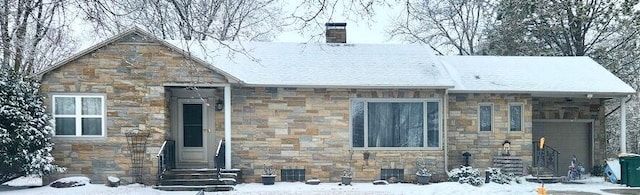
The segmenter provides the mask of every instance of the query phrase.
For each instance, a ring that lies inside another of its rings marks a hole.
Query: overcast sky
[[[401,41],[397,39],[390,40],[385,30],[389,28],[390,23],[394,17],[398,15],[401,9],[397,8],[392,8],[380,6],[375,7],[376,15],[368,21],[365,20],[353,21],[353,18],[349,20],[341,14],[343,9],[339,4],[336,8],[336,13],[329,22],[347,22],[347,43],[401,43]],[[306,33],[301,35],[299,31],[292,30],[294,31],[286,31],[281,33],[274,41],[279,42],[308,42],[313,35],[313,33]],[[286,4],[283,10],[285,14],[290,14],[295,8],[295,4]],[[324,41],[324,37],[321,37],[320,41]],[[321,20],[328,20],[326,17]],[[318,32],[313,32],[317,34]]]

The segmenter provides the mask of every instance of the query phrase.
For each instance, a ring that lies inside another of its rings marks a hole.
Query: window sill
[[[80,141],[100,142],[103,142],[107,140],[107,137],[105,136],[53,136],[52,140],[55,142],[61,142]]]
[[[383,147],[380,148],[376,147],[370,147],[366,148],[362,147],[351,147],[351,150],[358,151],[440,151],[443,149],[440,147],[415,147],[401,148]]]

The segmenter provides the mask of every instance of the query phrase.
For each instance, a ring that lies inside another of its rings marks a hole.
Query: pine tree
[[[33,79],[22,75],[18,73],[4,69],[0,69],[0,155],[0,183],[22,176],[29,175],[44,175],[64,170],[53,164],[54,159],[50,152],[53,148],[53,144],[51,139],[53,132],[49,115],[46,112],[43,96],[39,94],[39,83]]]

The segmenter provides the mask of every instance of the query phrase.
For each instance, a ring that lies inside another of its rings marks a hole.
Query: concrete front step
[[[181,173],[170,172],[166,173],[164,178],[167,179],[208,179],[217,178],[217,173]],[[238,175],[234,173],[222,173],[220,174],[221,178],[234,178],[234,180],[237,176]]]
[[[555,183],[562,182],[564,179],[564,177],[526,177],[525,180],[529,182],[533,182],[540,183],[542,182],[547,183]]]
[[[178,185],[174,186],[153,186],[154,189],[162,190],[167,191],[200,191],[202,190],[206,192],[227,191],[231,191],[235,190],[234,186],[230,185],[215,185],[195,186],[191,186]]]
[[[217,169],[201,168],[203,169],[173,169],[164,174],[164,178],[167,179],[206,179],[217,178]],[[221,169],[221,178],[235,178],[237,183],[243,183],[242,173],[240,169]]]
[[[223,178],[219,179],[164,179],[161,181],[161,185],[164,186],[199,186],[218,185],[230,185],[232,186],[236,184],[236,180],[232,178]]]

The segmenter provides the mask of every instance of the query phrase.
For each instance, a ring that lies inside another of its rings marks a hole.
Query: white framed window
[[[88,137],[101,137],[105,136],[105,97],[102,95],[53,95],[52,98],[52,110],[54,122],[55,136],[60,137],[75,137],[79,136]]]
[[[417,99],[358,99],[351,99],[350,114],[351,144],[353,148],[385,149],[412,148],[439,148],[441,144],[440,141],[441,133],[441,112],[440,103],[437,99],[433,100]]]
[[[522,131],[523,115],[523,104],[519,103],[512,103],[514,104],[509,104],[509,131]]]
[[[478,111],[479,131],[484,132],[488,132],[492,131],[493,127],[493,104],[489,103],[480,103],[478,107]]]

